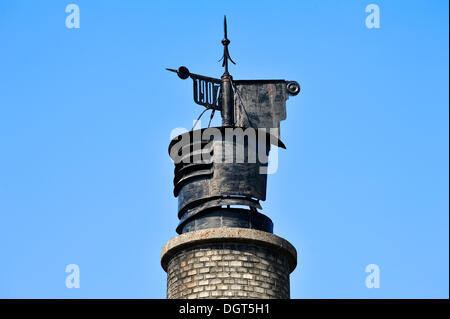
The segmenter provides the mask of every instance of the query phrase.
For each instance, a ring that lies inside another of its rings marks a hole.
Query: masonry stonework
[[[296,251],[287,241],[273,234],[249,229],[229,228],[217,228],[219,229],[197,231],[186,233],[176,237],[163,248],[162,263],[167,272],[167,298],[171,299],[234,298],[268,298],[285,299],[290,298],[289,275],[295,266],[296,260]]]
[[[171,299],[176,298],[217,298],[221,297],[230,298],[289,298],[289,280],[288,263],[285,257],[269,249],[253,245],[237,244],[205,244],[182,251],[172,258],[168,265],[168,283],[167,298]]]

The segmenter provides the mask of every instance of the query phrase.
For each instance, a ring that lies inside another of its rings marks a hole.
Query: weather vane
[[[167,68],[168,71],[175,72],[182,79],[186,79],[190,77],[193,81],[193,94],[194,102],[207,108],[200,114],[199,119],[206,110],[212,110],[211,120],[216,110],[221,111],[222,121],[222,127],[244,127],[263,128],[267,129],[274,128],[279,128],[280,121],[286,119],[286,109],[285,102],[288,98],[288,95],[297,95],[300,91],[300,87],[298,83],[294,81],[276,80],[234,80],[228,71],[228,61],[235,63],[230,56],[228,46],[230,43],[227,33],[227,21],[225,15],[224,20],[224,39],[221,41],[224,47],[223,56],[219,61],[222,61],[222,65],[225,69],[223,74],[220,79],[208,77],[192,73],[184,66],[174,69]]]

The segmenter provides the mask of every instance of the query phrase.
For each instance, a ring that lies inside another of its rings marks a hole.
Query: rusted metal
[[[271,80],[236,80],[229,74],[228,61],[235,63],[230,56],[228,47],[230,43],[227,33],[227,22],[225,16],[224,23],[223,55],[221,59],[224,72],[220,79],[208,77],[190,72],[187,67],[182,66],[177,69],[166,69],[175,73],[182,79],[192,78],[193,82],[193,97],[195,103],[203,106],[207,109],[221,110],[222,126],[189,131],[174,138],[169,145],[169,153],[175,164],[174,173],[174,196],[178,198],[178,215],[180,222],[177,228],[178,234],[207,228],[226,227],[251,228],[268,232],[273,232],[273,222],[267,217],[257,211],[262,209],[260,202],[266,199],[267,176],[264,171],[268,164],[268,157],[271,147],[276,146],[286,148],[280,139],[280,122],[286,119],[286,99],[301,92],[298,82],[277,79]],[[231,130],[231,138],[226,134]]]

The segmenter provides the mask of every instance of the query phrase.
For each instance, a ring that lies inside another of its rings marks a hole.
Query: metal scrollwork
[[[300,91],[300,85],[295,81],[288,81],[286,84],[286,88],[289,95],[293,96],[297,95]]]

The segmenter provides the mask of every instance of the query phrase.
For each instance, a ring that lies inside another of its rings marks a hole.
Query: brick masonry
[[[168,263],[167,274],[167,298],[193,298],[197,299],[206,298],[273,298],[288,299],[290,294],[289,283],[289,265],[286,257],[273,249],[252,244],[230,243],[222,244],[204,244],[182,250],[173,256]]]
[[[220,227],[187,232],[173,238],[164,245],[161,252],[161,266],[167,273],[167,299],[189,298],[197,299],[208,298],[269,298],[286,299],[290,297],[289,275],[297,266],[297,253],[295,248],[285,239],[268,232],[245,228]]]

